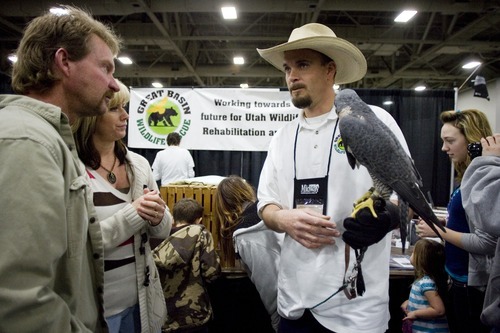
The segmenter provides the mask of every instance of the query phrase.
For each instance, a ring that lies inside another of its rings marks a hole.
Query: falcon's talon
[[[361,203],[372,197],[372,196],[374,192],[374,188],[372,187],[355,202],[354,206],[356,206]]]
[[[351,215],[354,219],[356,215],[361,209],[365,208],[369,208],[369,209],[374,217],[376,218],[378,217],[375,211],[374,206],[374,200],[380,197],[375,192],[375,188],[371,187],[368,191],[355,202],[353,211]]]
[[[355,218],[357,213],[362,209],[364,208],[368,208],[372,214],[373,217],[378,218],[374,208],[374,201],[372,197],[369,197],[361,202],[357,203],[352,212],[351,217]]]

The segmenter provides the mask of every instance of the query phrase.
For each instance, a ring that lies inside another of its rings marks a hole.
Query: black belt
[[[105,260],[104,263],[104,270],[107,271],[115,269],[129,264],[135,262],[135,256],[134,256],[123,259],[117,260]]]
[[[452,285],[456,287],[462,288],[466,288],[468,287],[467,283],[461,282],[456,280],[452,278],[451,279]]]

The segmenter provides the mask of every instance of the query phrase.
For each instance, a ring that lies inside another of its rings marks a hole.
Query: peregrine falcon
[[[377,216],[372,206],[373,200],[378,197],[388,201],[392,193],[396,192],[399,198],[401,239],[404,250],[407,231],[408,217],[408,207],[410,207],[438,234],[435,225],[444,231],[443,227],[425,198],[421,190],[422,180],[412,160],[403,148],[394,134],[375,114],[368,105],[364,103],[354,91],[349,89],[345,89],[337,93],[334,103],[339,119],[339,128],[349,164],[353,169],[357,166],[362,165],[366,167],[373,181],[373,187],[367,184],[367,188],[372,187],[365,195],[356,202],[353,217],[357,211],[364,207],[370,207],[372,214]]]

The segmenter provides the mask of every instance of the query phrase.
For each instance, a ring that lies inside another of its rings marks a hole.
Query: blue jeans
[[[107,326],[108,324],[109,333],[137,333],[141,332],[141,326],[139,309],[139,305],[137,304],[134,306],[130,307],[119,313],[112,316],[106,318]]]

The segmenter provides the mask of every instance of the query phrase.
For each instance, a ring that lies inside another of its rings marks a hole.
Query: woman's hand
[[[437,235],[423,219],[419,218],[418,222],[416,224],[416,232],[417,236],[422,237],[437,237],[440,235]],[[446,220],[442,218],[438,218],[442,223],[444,227]],[[441,229],[437,229],[441,236],[442,232],[439,231]]]
[[[154,226],[158,225],[162,220],[165,213],[166,204],[165,203],[157,190],[150,190],[147,188],[144,189],[144,194],[133,202],[132,204],[135,208],[138,214],[151,225]]]
[[[500,156],[500,134],[497,133],[492,136],[490,136],[481,139],[482,148],[482,156],[486,156],[490,155],[495,156]]]

